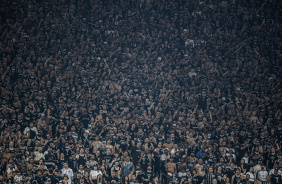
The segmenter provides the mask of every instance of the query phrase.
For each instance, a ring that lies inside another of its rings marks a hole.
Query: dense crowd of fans
[[[239,184],[267,183],[281,184],[282,163],[281,150],[282,113],[281,68],[281,20],[282,2],[276,0],[94,0],[13,0],[1,0],[0,73],[1,90],[0,99],[1,108],[0,115],[1,125],[0,148],[0,183],[29,183],[33,184],[54,183],[111,183],[150,184],[148,183],[196,184],[200,183]]]

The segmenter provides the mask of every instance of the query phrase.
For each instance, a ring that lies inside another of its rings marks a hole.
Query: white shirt
[[[35,158],[34,159],[35,161],[39,161],[40,159],[44,159],[45,161],[45,158],[44,154],[37,151],[34,152]]]
[[[234,160],[235,161],[236,161],[236,157],[235,154],[226,153],[227,158],[228,157],[232,156]]]
[[[266,177],[268,176],[268,172],[266,171],[261,171],[263,170],[259,171],[258,170],[257,177],[257,178],[263,181],[266,181]],[[259,182],[260,184],[263,182]]]
[[[255,177],[253,173],[247,172],[245,176],[248,174],[250,175],[250,177],[249,181],[254,182]]]
[[[274,169],[271,169],[269,173],[269,177],[270,176],[274,174]],[[281,175],[282,177],[282,173],[279,169],[278,171],[278,175]]]
[[[61,171],[64,176],[66,174],[68,177],[68,182],[71,183],[71,179],[73,176],[73,170],[70,168],[66,168],[68,169],[63,168]]]
[[[7,170],[7,173],[10,174],[10,173],[15,171],[15,169],[14,167],[11,171],[10,166]]]
[[[242,159],[246,162],[244,163],[249,163],[249,157],[244,157]]]
[[[19,182],[23,180],[23,177],[21,175],[17,176],[19,175],[15,175],[14,180],[17,182]]]
[[[36,127],[32,127],[31,129],[28,127],[26,127],[23,133],[26,135],[28,134],[30,130],[34,131],[37,135],[38,133],[38,131]]]
[[[261,165],[257,164],[254,168],[254,170],[255,176],[257,173],[257,172],[261,170]]]
[[[91,170],[90,174],[92,178],[97,178],[98,175],[102,175],[102,172],[99,170]]]

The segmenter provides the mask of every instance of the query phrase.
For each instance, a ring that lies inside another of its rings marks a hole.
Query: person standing
[[[217,178],[213,171],[213,169],[214,168],[210,167],[207,174],[206,174],[202,183],[207,184],[213,184],[213,180],[215,179],[216,181]]]
[[[84,152],[84,148],[81,148],[79,154],[77,155],[76,156],[77,161],[78,165],[79,167],[79,165],[83,165],[83,167],[86,163],[86,156]]]
[[[278,173],[278,169],[276,169],[278,168],[274,169],[274,174],[271,175],[271,182],[274,184],[278,184],[282,183],[282,178],[280,174]]]
[[[263,165],[262,164],[261,168],[260,172],[259,170],[256,177],[258,181],[259,184],[263,184],[266,180],[267,175],[268,177],[268,173],[265,169],[265,166]]]
[[[138,162],[141,157],[141,149],[142,151],[141,146],[141,142],[137,142],[136,146],[133,147],[131,151],[131,156],[133,159],[133,164],[136,165],[137,165]]]
[[[160,150],[160,148],[156,148],[154,152],[152,154],[152,158],[153,168],[154,174],[155,176],[159,176],[160,174],[160,168],[161,170],[160,163],[161,163],[160,160],[161,156],[159,155],[161,155]]]
[[[68,177],[68,181],[67,179],[68,183],[71,183],[73,178],[73,170],[72,169],[68,167],[68,163],[64,163],[64,166],[62,170],[61,169],[62,175],[67,175]]]
[[[125,181],[127,181],[131,179],[131,173],[133,173],[134,167],[133,163],[130,161],[130,157],[128,156],[127,156],[125,161],[124,162],[122,166],[123,170],[123,176],[125,177]]]
[[[241,174],[239,169],[237,169],[235,175],[233,175],[231,180],[231,184],[239,184],[241,181]]]

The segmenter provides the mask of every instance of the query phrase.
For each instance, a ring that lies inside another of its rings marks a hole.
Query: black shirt
[[[144,179],[149,179],[148,182],[146,181],[143,182],[146,184],[150,182],[152,182],[154,175],[152,171],[146,171],[144,175]]]
[[[277,174],[278,175],[273,174],[272,176],[271,174],[271,182],[274,184],[278,184],[282,183],[282,179],[281,175]]]

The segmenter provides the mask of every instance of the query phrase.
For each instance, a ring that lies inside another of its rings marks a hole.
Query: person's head
[[[166,141],[169,145],[171,143],[171,139],[169,138],[167,138]]]
[[[77,172],[76,177],[76,178],[80,179],[82,176],[81,172]]]
[[[68,163],[64,163],[64,168],[67,169],[68,167]]]
[[[20,175],[20,171],[18,170],[14,173],[18,176]]]
[[[38,176],[41,176],[42,175],[42,171],[40,170],[37,171]]]
[[[198,163],[201,164],[203,164],[203,161],[201,157],[199,160],[198,158]]]
[[[99,139],[99,135],[96,135],[95,138],[96,141],[100,140]]]
[[[209,174],[212,174],[213,172],[213,167],[210,167],[209,170]]]
[[[271,149],[271,153],[275,153],[276,152],[274,147],[272,148]]]
[[[130,161],[130,156],[127,156],[126,159],[126,161]]]
[[[212,184],[217,184],[217,179],[213,179],[212,182]]]
[[[134,173],[132,176],[132,180],[135,181],[137,177],[136,176]]]
[[[44,160],[42,159],[39,160],[39,165],[42,165],[44,162]]]
[[[65,174],[63,177],[63,180],[68,180],[68,175]]]
[[[90,160],[86,161],[86,166],[89,167],[90,167],[90,161],[88,161]]]
[[[137,147],[140,148],[141,146],[141,142],[139,140],[137,143]]]
[[[89,172],[85,172],[84,175],[85,178],[88,178],[89,176]]]
[[[149,143],[149,138],[147,136],[144,141],[145,143]]]
[[[259,159],[258,162],[259,165],[262,165],[262,159]]]
[[[242,164],[245,164],[245,160],[243,159],[242,158],[240,163]]]
[[[96,157],[100,156],[100,151],[98,151],[100,150],[96,151]]]

